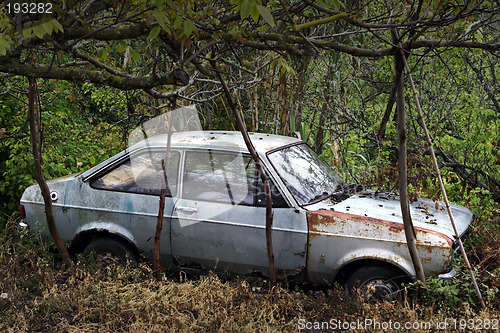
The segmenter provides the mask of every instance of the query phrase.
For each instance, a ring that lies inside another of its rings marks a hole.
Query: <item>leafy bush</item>
[[[68,83],[57,83],[48,81],[44,86],[45,92],[41,94],[43,131],[42,138],[42,168],[46,179],[50,179],[81,172],[111,156],[123,149],[121,128],[102,122],[94,122],[86,112],[80,112],[79,105],[69,98]],[[26,97],[21,95],[16,98],[11,96],[0,99],[0,193],[3,199],[0,204],[0,229],[5,222],[6,217],[14,211],[25,188],[35,183],[33,158],[32,156],[26,105],[21,102]],[[92,86],[87,89],[93,88],[99,91],[99,96],[110,92],[105,89],[96,88]]]
[[[476,292],[469,273],[462,261],[458,275],[450,280],[444,280],[438,277],[430,277],[426,278],[426,284],[428,291],[420,296],[419,301],[428,306],[435,306],[439,308],[447,309],[447,311],[455,311],[473,306],[478,303]],[[497,284],[500,283],[500,275],[494,272],[485,271],[481,275],[477,269],[474,271],[482,296],[486,304],[490,307],[499,307],[498,300],[500,295],[500,291]],[[409,283],[409,290],[413,291],[415,296],[418,294],[418,290],[419,282]]]

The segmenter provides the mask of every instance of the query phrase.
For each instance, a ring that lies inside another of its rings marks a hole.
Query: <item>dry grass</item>
[[[78,264],[69,271],[62,271],[57,257],[30,235],[18,231],[12,221],[0,237],[0,331],[15,332],[47,331],[54,332],[290,332],[296,331],[305,326],[323,331],[334,331],[336,320],[343,323],[372,321],[372,326],[362,326],[365,331],[391,331],[381,326],[397,322],[403,325],[407,322],[415,325],[429,322],[434,332],[437,322],[448,322],[448,328],[439,331],[451,331],[451,323],[473,319],[477,323],[500,319],[498,294],[488,301],[489,308],[483,311],[466,302],[457,306],[448,306],[442,301],[419,301],[411,299],[401,303],[366,304],[340,287],[324,290],[295,290],[281,286],[269,289],[263,281],[251,282],[243,279],[223,280],[214,274],[209,274],[196,278],[186,279],[182,273],[159,282],[142,270],[117,267],[98,268],[94,266]],[[500,270],[489,269],[489,283],[498,284]],[[413,332],[432,331],[424,327]]]

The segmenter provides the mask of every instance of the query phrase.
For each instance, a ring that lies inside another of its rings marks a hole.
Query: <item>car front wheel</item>
[[[354,290],[369,303],[379,302],[385,300],[391,301],[402,300],[403,293],[401,284],[407,280],[401,273],[394,269],[382,266],[363,266],[355,269],[349,276],[346,281],[346,284],[349,290]]]
[[[111,238],[95,238],[86,246],[82,254],[85,259],[94,258],[99,263],[106,265],[110,265],[114,264],[119,265],[125,265],[137,262],[137,257],[133,250],[122,242]]]

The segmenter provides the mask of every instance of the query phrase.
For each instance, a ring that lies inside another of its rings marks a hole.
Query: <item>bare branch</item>
[[[175,96],[178,96],[187,89],[194,84],[195,79],[198,75],[196,74],[192,76],[187,84],[179,89],[169,92],[160,92],[154,89],[144,89],[144,91],[153,97],[157,99],[166,99],[171,98]]]
[[[158,77],[150,75],[144,76],[133,76],[125,77],[93,70],[89,70],[78,68],[66,68],[55,66],[32,64],[28,64],[11,61],[0,62],[0,71],[17,75],[49,79],[58,79],[76,82],[90,82],[98,84],[103,84],[123,90],[142,89],[148,89],[162,85],[177,83],[176,70]]]

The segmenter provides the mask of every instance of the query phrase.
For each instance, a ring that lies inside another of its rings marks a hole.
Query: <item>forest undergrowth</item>
[[[417,295],[415,286],[407,285],[403,302],[368,304],[355,293],[336,285],[326,288],[293,285],[283,282],[271,288],[265,280],[249,280],[242,277],[224,278],[210,272],[200,276],[190,276],[183,272],[169,273],[160,282],[154,279],[146,263],[136,268],[116,267],[101,267],[95,264],[87,264],[75,258],[76,265],[70,269],[65,269],[58,254],[50,244],[41,242],[25,230],[18,229],[16,217],[10,218],[0,237],[0,330],[6,332],[34,332],[39,331],[62,332],[252,332],[285,332],[304,331],[327,332],[347,331],[376,332],[399,332],[495,331],[500,329],[500,216],[498,208],[491,208],[490,213],[473,227],[467,246],[487,307],[481,310],[467,272],[462,272],[455,280],[444,282],[436,278],[428,279],[429,292],[424,296]]]

